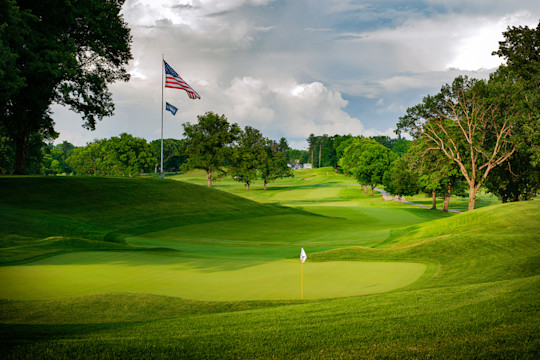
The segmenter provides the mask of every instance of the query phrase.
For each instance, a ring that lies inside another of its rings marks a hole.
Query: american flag
[[[186,91],[190,99],[200,99],[200,95],[184,81],[172,67],[168,63],[164,61],[165,71],[166,78],[165,87],[178,89]]]

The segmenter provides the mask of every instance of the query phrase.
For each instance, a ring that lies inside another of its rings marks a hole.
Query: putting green
[[[301,265],[299,260],[258,261],[244,258],[234,259],[190,258],[181,256],[174,252],[153,253],[147,252],[112,252],[84,252],[64,254],[23,265],[0,267],[1,298],[14,299],[50,299],[82,296],[96,293],[119,292],[145,293],[180,297],[197,300],[287,300],[300,298]],[[392,262],[325,262],[317,263],[307,262],[303,265],[304,285],[304,299],[332,298],[385,292],[405,286],[417,280],[425,271],[426,265],[418,263]]]

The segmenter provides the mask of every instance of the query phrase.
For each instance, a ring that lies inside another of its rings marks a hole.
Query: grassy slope
[[[540,330],[538,294],[540,290],[540,231],[538,223],[540,204],[534,201],[529,203],[500,205],[400,229],[395,229],[386,240],[375,245],[375,249],[356,247],[332,250],[310,255],[311,261],[348,260],[398,260],[425,261],[432,264],[429,276],[407,288],[389,293],[309,303],[287,302],[254,302],[224,303],[195,302],[144,295],[107,295],[52,301],[3,301],[0,305],[3,324],[0,328],[1,358],[82,358],[86,356],[118,358],[182,357],[197,358],[429,358],[536,358],[540,350]],[[106,309],[116,310],[116,316]]]
[[[1,251],[0,262],[13,261],[57,252],[81,249],[117,249],[126,248],[124,237],[181,225],[211,222],[222,219],[243,219],[295,212],[289,209],[260,204],[219,191],[214,191],[191,184],[174,181],[159,181],[152,179],[41,177],[0,177],[0,245]]]

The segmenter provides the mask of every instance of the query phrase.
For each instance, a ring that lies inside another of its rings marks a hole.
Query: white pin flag
[[[301,250],[300,259],[303,264],[307,258],[307,256],[302,246]]]

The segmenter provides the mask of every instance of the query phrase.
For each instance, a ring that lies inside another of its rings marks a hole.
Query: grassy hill
[[[34,254],[37,244],[54,236],[64,241],[77,240],[78,249],[94,250],[95,257],[108,254],[134,270],[144,268],[143,259],[162,255],[160,250],[140,249],[144,246],[180,250],[180,259],[201,259],[215,264],[194,269],[209,274],[223,274],[223,264],[276,250],[262,259],[271,263],[297,253],[299,245],[309,241],[307,268],[329,263],[423,263],[427,269],[416,282],[389,291],[365,295],[302,301],[293,300],[263,301],[197,301],[148,293],[112,292],[47,300],[0,300],[0,358],[122,358],[129,359],[167,358],[214,359],[251,358],[381,358],[446,358],[534,359],[540,354],[540,222],[540,205],[537,201],[490,206],[460,215],[448,215],[389,202],[364,195],[342,177],[306,180],[288,180],[287,186],[249,194],[276,205],[265,205],[236,197],[219,190],[181,183],[143,179],[0,178],[0,210],[8,215],[0,220],[0,238],[6,259],[22,259]],[[82,251],[75,265],[59,257],[0,268],[29,271],[38,266],[60,269],[96,264],[97,260]],[[122,251],[109,252],[106,246],[126,248],[137,261],[127,263]],[[301,223],[302,231],[289,231],[292,223]],[[145,282],[144,271],[132,281]],[[162,266],[173,257],[163,253]],[[248,275],[255,267],[246,265]],[[280,207],[284,198],[289,208]],[[61,246],[51,251],[70,250]],[[18,214],[26,216],[20,224]],[[252,239],[254,231],[261,233]]]
[[[2,250],[0,262],[13,261],[60,251],[80,249],[117,249],[126,248],[125,236],[143,233],[191,224],[199,224],[229,219],[242,219],[291,213],[291,209],[261,204],[228,194],[183,182],[142,178],[130,179],[120,178],[64,177],[0,177],[0,246]]]

